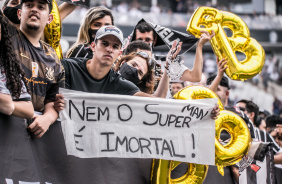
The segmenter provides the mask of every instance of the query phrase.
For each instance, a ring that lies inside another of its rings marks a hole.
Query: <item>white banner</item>
[[[210,112],[217,102],[217,99],[185,100],[166,99],[118,95],[98,94],[75,91],[64,89],[59,89],[65,98],[65,108],[60,114],[67,152],[70,155],[82,158],[109,157],[138,158],[154,158],[209,165],[214,165],[215,159],[215,123],[210,117]]]

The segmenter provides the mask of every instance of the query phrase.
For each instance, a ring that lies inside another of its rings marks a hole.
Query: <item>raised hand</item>
[[[225,71],[228,67],[227,62],[223,57],[223,59],[219,61],[218,57],[216,58],[217,66],[217,71],[218,69],[217,75],[222,78]]]
[[[211,34],[207,31],[201,31],[202,34],[201,35],[199,42],[200,45],[202,46],[212,39],[215,35],[215,33],[212,29]]]

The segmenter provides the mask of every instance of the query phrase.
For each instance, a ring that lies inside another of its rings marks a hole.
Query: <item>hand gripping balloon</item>
[[[194,13],[191,18],[187,26],[187,31],[191,33],[197,37],[200,37],[201,33],[200,31],[207,31],[211,32],[211,30],[215,30],[215,36],[211,39],[211,44],[215,54],[219,57],[219,60],[225,58],[229,67],[225,70],[230,79],[237,80],[246,80],[253,77],[258,74],[262,70],[264,63],[265,58],[265,54],[264,50],[260,44],[254,39],[250,37],[249,29],[245,23],[241,18],[234,14],[229,12],[217,10],[218,9],[207,7],[199,7]],[[240,52],[245,54],[246,58],[242,61],[238,61],[236,54],[236,52]],[[224,28],[229,28],[233,33],[231,37],[227,37]]]
[[[61,32],[61,20],[57,3],[56,4],[56,0],[54,0],[52,1],[53,7],[51,13],[53,16],[53,21],[45,27],[44,32],[45,41],[54,49],[59,59],[62,59],[63,57],[61,48],[60,44]]]

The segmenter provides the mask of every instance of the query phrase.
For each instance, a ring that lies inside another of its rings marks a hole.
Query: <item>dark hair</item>
[[[259,116],[258,116],[256,121],[254,123],[256,127],[259,127],[261,125],[263,118]]]
[[[243,99],[240,100],[236,102],[239,103],[241,103],[239,102],[247,104],[249,100]]]
[[[12,43],[10,34],[9,33],[8,26],[6,25],[9,25],[8,19],[4,18],[2,12],[0,16],[1,28],[1,32],[0,53],[0,66],[2,70],[3,74],[5,71],[7,82],[6,80],[6,85],[10,92],[12,97],[19,98],[21,93],[22,87],[22,81],[23,81],[28,91],[28,87],[25,78],[24,80],[25,74],[22,69],[20,63],[17,59],[14,51],[12,47]]]
[[[51,12],[53,7],[52,0],[48,0],[50,3],[46,2],[47,6],[48,4],[49,10],[49,15]],[[32,0],[21,0],[21,3],[20,3],[22,7],[23,3],[31,1]],[[47,0],[46,0],[46,1],[47,1]]]
[[[149,94],[153,94],[154,86],[154,71],[150,69],[150,66],[149,59],[145,58],[140,55],[137,55],[136,52],[134,52],[128,55],[123,56],[119,59],[114,68],[115,71],[119,71],[121,66],[122,62],[127,62],[131,60],[136,57],[141,57],[145,59],[146,59],[147,66],[148,70],[148,73],[144,75],[142,79],[141,78],[141,83],[136,86],[141,90],[141,91]]]
[[[255,113],[254,118],[254,123],[257,122],[258,115],[259,111],[259,107],[253,102],[252,101],[248,101],[246,104],[246,111],[250,113],[253,112]]]
[[[130,43],[129,44],[123,51],[123,55],[128,55],[133,52],[137,52],[138,49],[143,50],[151,51],[151,47],[149,46],[150,45],[140,40],[136,40]]]
[[[111,12],[111,11],[106,10],[102,10],[102,14],[101,14],[100,18],[103,18],[108,15],[109,16],[110,16],[112,21],[112,25],[114,25],[114,18],[112,13]]]
[[[149,23],[145,22],[143,22],[139,23],[136,27],[136,30],[140,31],[142,33],[153,31],[153,38],[155,39],[157,35],[156,34],[154,30]],[[136,36],[136,33],[135,34]]]
[[[170,84],[171,86],[171,84],[178,83],[182,85],[183,88],[184,86],[184,82],[177,82],[171,81]]]
[[[225,87],[229,90],[230,89],[229,84],[228,78],[224,76],[223,76],[221,80],[219,85]],[[216,77],[217,75],[218,74],[215,74],[211,75],[211,76],[207,78],[206,83],[208,85],[210,85]]]
[[[282,118],[277,115],[271,115],[267,117],[265,121],[266,121],[266,127],[273,128],[271,127],[276,127],[277,124],[282,124]]]

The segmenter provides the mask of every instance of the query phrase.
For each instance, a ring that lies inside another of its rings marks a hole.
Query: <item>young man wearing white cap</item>
[[[121,48],[123,40],[123,35],[122,31],[118,28],[114,26],[104,26],[97,31],[96,36],[94,42],[91,43],[91,47],[94,54],[93,59],[82,58],[78,58],[62,59],[61,61],[66,71],[66,75],[65,88],[70,89],[88,92],[102,93],[113,94],[130,95],[145,96],[150,96],[147,94],[142,92],[132,83],[124,79],[117,73],[111,68],[114,62],[121,54]]]
[[[12,51],[16,58],[21,64],[25,74],[25,78],[29,87],[31,94],[31,98],[35,111],[39,112],[43,115],[34,115],[33,122],[29,125],[28,129],[34,134],[36,138],[42,137],[52,123],[54,123],[58,117],[58,113],[54,108],[55,95],[58,93],[59,83],[63,81],[64,77],[64,73],[59,60],[53,48],[40,40],[40,38],[46,25],[52,22],[53,17],[50,13],[52,9],[52,0],[21,0],[21,9],[19,9],[17,13],[20,20],[20,29],[18,30],[13,26],[8,23],[8,19],[0,12],[0,24],[4,31],[0,34],[10,34],[9,41],[5,40],[0,41],[6,44],[12,45]]]

